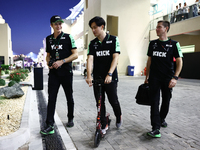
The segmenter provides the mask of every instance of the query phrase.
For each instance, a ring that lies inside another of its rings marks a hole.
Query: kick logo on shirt
[[[110,50],[105,50],[103,51],[97,51],[96,54],[97,57],[102,56],[110,56]]]
[[[56,49],[61,50],[63,45],[58,45],[54,46],[56,45],[51,45],[52,50]]]
[[[167,53],[168,52],[165,52],[153,51],[153,56],[162,57],[166,57]]]

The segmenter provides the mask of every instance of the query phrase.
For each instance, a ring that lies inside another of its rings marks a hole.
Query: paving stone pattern
[[[144,77],[136,77],[120,76],[118,86],[118,95],[123,115],[123,126],[118,130],[115,125],[116,119],[112,109],[106,98],[106,109],[111,115],[111,123],[110,128],[104,139],[102,139],[98,148],[94,148],[94,140],[95,126],[97,111],[93,92],[93,88],[88,86],[82,76],[79,74],[74,73],[74,85],[75,115],[74,121],[75,125],[73,128],[66,128],[77,149],[82,150],[94,149],[101,150],[113,150],[111,149],[120,150],[163,150],[199,150],[200,148],[200,97],[199,90],[200,92],[200,80],[194,80],[182,79],[178,80],[178,83],[174,89],[170,106],[170,110],[166,120],[168,124],[168,128],[161,128],[162,138],[151,138],[145,134],[151,130],[150,119],[150,107],[136,104],[135,100],[135,96],[139,85],[144,82]],[[65,126],[67,122],[67,113],[65,96],[62,88],[60,88],[58,96],[57,107],[56,111]],[[45,71],[44,76],[46,83],[47,81],[47,74]],[[47,91],[47,86],[45,86],[45,91]]]

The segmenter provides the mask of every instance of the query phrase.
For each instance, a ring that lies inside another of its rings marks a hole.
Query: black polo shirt
[[[159,79],[165,79],[169,80],[173,77],[174,73],[174,68],[173,57],[177,58],[179,57],[183,57],[180,46],[179,42],[169,39],[166,41],[161,41],[158,39],[156,40],[154,40],[149,43],[149,46],[147,55],[151,57],[150,76],[155,77]]]
[[[96,38],[90,42],[89,46],[88,47],[88,55],[92,55],[94,56],[93,67],[93,75],[94,79],[96,79],[100,77],[105,80],[105,76],[106,77],[111,66],[111,63],[113,59],[113,54],[115,53],[119,53],[120,55],[120,49],[118,37],[113,36],[108,34],[106,34],[106,36],[102,42],[97,39],[99,38]],[[112,79],[114,82],[118,82],[117,66],[113,72]]]
[[[74,39],[71,35],[67,34],[66,34],[62,32],[56,39],[54,38],[53,34],[46,37],[46,52],[49,53],[50,53],[51,58],[53,58],[57,60],[61,60],[68,57],[72,54],[71,50],[74,49],[76,49],[76,47]],[[57,73],[57,75],[62,76],[64,76],[68,74],[72,74],[72,62],[68,62],[70,63],[65,63],[58,69],[50,69],[50,73]],[[59,54],[59,58],[56,59],[56,50]]]

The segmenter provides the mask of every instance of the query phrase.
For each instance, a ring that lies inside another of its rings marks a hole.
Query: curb
[[[31,86],[28,87],[28,88],[23,110],[20,127],[17,131],[6,136],[0,137],[0,149],[3,150],[17,150],[22,146],[26,144],[29,150],[43,150],[42,139],[40,133],[39,134],[40,128],[40,124],[39,117],[38,108],[37,104],[36,91],[33,91]],[[67,150],[76,150],[76,148],[63,124],[60,119],[56,111],[55,114],[55,122],[58,128],[58,130],[60,134],[64,144]],[[32,70],[31,75],[30,82],[20,82],[21,85],[33,85],[33,72]],[[48,97],[47,93],[43,90],[42,91],[47,102]]]
[[[1,150],[16,150],[23,145],[28,142],[30,137],[29,122],[29,118],[30,114],[29,113],[31,94],[31,87],[29,87],[27,93],[24,106],[24,110],[23,110],[21,122],[20,127],[17,131],[7,136],[0,137],[0,144]]]
[[[30,128],[29,124],[30,120],[30,104],[32,100],[33,102],[32,88],[33,87],[29,86],[26,94],[26,98],[24,104],[24,108],[22,114],[20,127],[17,131],[6,136],[0,137],[0,146],[1,150],[16,150],[20,147],[29,142],[30,138]],[[33,72],[31,72],[30,82],[20,82],[20,84],[27,84],[32,85],[33,81]]]

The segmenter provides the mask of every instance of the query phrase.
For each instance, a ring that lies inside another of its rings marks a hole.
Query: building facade
[[[127,66],[134,66],[134,75],[140,75],[141,71],[146,67],[147,54],[146,56],[149,40],[149,28],[150,18],[148,13],[150,9],[150,0],[144,0],[140,1],[128,0],[123,1],[121,0],[100,0],[96,1],[90,0],[85,0],[84,15],[84,21],[85,43],[85,50],[87,50],[88,45],[90,41],[94,38],[93,34],[88,24],[89,20],[95,16],[100,16],[105,19],[106,23],[105,31],[112,35],[118,36],[120,44],[121,52],[119,59],[118,66],[118,70],[119,74],[127,75]]]
[[[13,64],[13,55],[12,46],[11,33],[11,29],[7,23],[5,21],[1,15],[0,16],[0,65],[3,64],[8,65]]]
[[[76,66],[75,69],[81,71],[82,73],[85,67],[84,66],[84,65],[86,61],[87,57],[87,56],[84,50],[84,0],[80,0],[80,1],[77,5],[70,9],[71,13],[69,16],[64,19],[63,18],[64,23],[62,27],[63,32],[70,34],[73,36],[77,47],[78,55],[78,59],[77,59],[73,61],[73,65]]]
[[[45,56],[45,52],[44,48],[40,48],[40,52],[38,53],[37,58],[38,61],[37,61],[40,65],[42,67],[46,68],[47,66],[45,58],[44,54]]]
[[[140,1],[128,0],[123,1],[121,0],[100,0],[96,1],[92,0],[80,0],[80,2],[70,10],[72,14],[65,19],[64,18],[63,31],[72,35],[75,39],[78,51],[79,58],[73,62],[77,67],[78,65],[78,70],[83,70],[83,64],[85,64],[87,57],[87,52],[88,46],[91,40],[95,38],[88,24],[90,19],[96,16],[100,16],[105,19],[106,23],[105,31],[111,35],[118,36],[120,44],[121,52],[119,59],[118,66],[118,72],[123,75],[127,75],[128,71],[128,66],[134,66],[134,76],[140,76],[146,66],[147,56],[147,52],[149,41],[158,38],[155,30],[158,20],[166,20],[170,21],[171,17],[171,13],[175,11],[175,7],[181,3],[183,7],[183,2],[187,2],[187,4],[191,10],[189,15],[192,15],[192,9],[194,4],[193,0],[171,0],[167,1],[161,0],[144,0]],[[168,32],[169,37],[180,42],[181,46],[189,47],[187,51],[193,48],[193,52],[200,52],[199,45],[200,26],[199,25],[200,17],[192,18],[172,24],[169,33]]]

